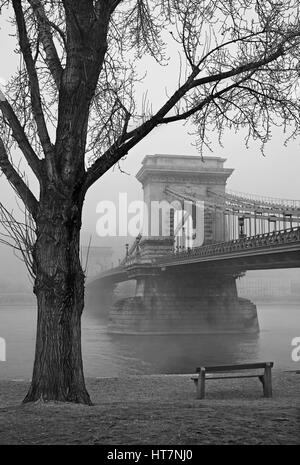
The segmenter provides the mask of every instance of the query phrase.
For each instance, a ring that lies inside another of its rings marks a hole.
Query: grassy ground
[[[300,375],[295,373],[277,372],[274,369],[273,382],[274,395],[272,399],[262,398],[262,388],[258,379],[247,379],[207,382],[207,399],[196,401],[194,385],[189,376],[168,375],[162,376],[141,376],[137,377],[89,379],[87,384],[94,406],[90,407],[79,405],[56,403],[37,403],[30,405],[20,405],[28,386],[26,382],[14,381],[0,381],[0,444],[111,444],[136,445],[147,444],[158,445],[227,444],[300,444]]]

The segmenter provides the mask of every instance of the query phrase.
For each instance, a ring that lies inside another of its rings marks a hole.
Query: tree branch
[[[38,202],[34,195],[24,181],[20,175],[13,166],[8,157],[8,155],[3,142],[0,137],[0,167],[9,182],[13,187],[19,196],[22,200],[28,210],[32,215],[35,219],[37,212],[38,206]]]
[[[42,175],[42,162],[37,156],[31,145],[28,140],[26,135],[13,109],[1,91],[0,98],[0,108],[2,112],[3,116],[8,123],[12,131],[12,135],[15,140],[18,144],[28,163],[31,168],[39,181]]]
[[[35,277],[35,269],[33,257],[34,249],[34,245],[36,241],[36,234],[34,220],[29,211],[25,207],[24,216],[24,222],[20,222],[14,217],[13,212],[8,211],[0,201],[0,225],[4,231],[0,231],[0,243],[13,248],[15,252],[18,252],[22,255],[18,257],[24,262],[33,281]]]
[[[107,48],[107,35],[110,17],[106,2],[102,1],[102,8],[98,20],[96,17],[92,0],[62,0],[66,18],[67,40],[67,58],[60,90],[60,96],[58,108],[58,117],[55,146],[58,165],[61,169],[63,176],[78,178],[78,171],[84,175],[84,160],[86,144],[86,136],[90,107],[96,88]],[[69,137],[64,137],[67,132]]]
[[[19,37],[19,43],[21,51],[25,61],[28,74],[31,94],[32,109],[37,126],[39,136],[45,155],[52,154],[52,146],[44,117],[41,101],[39,83],[37,73],[31,51],[31,46],[28,37],[24,15],[22,7],[21,0],[12,0],[14,10],[16,19]]]
[[[123,0],[97,0],[94,7],[97,18],[99,18],[103,7],[107,7],[107,3],[111,14]]]
[[[252,76],[255,71],[236,82],[226,87],[215,93],[213,92],[207,97],[204,99],[197,105],[193,107],[187,111],[183,113],[169,117],[163,118],[160,124],[167,124],[172,122],[176,122],[182,120],[184,120],[191,116],[197,112],[202,110],[204,106],[215,100],[223,95],[223,94],[228,92],[235,88],[240,88],[242,83],[248,80]]]
[[[256,70],[260,67],[270,63],[274,61],[284,54],[283,45],[284,44],[280,44],[275,52],[269,56],[264,58],[245,65],[241,65],[238,67],[226,72],[223,72],[209,76],[208,76],[194,80],[190,88],[194,88],[205,84],[223,80],[252,70]]]
[[[139,130],[133,138],[132,138],[122,146],[118,148],[117,147],[108,149],[87,171],[86,176],[86,181],[83,187],[85,191],[103,174],[128,153],[128,151],[147,135],[155,127],[161,124],[166,124],[186,119],[195,113],[200,111],[211,102],[225,93],[237,87],[241,83],[249,79],[249,75],[238,82],[226,87],[218,92],[209,96],[201,101],[203,102],[184,113],[173,117],[159,119],[155,120],[154,117],[138,128]]]
[[[245,65],[241,65],[231,70],[198,79],[195,79],[201,70],[195,67],[185,83],[179,88],[173,94],[163,106],[159,109],[157,113],[144,123],[137,128],[124,135],[121,141],[119,140],[112,145],[100,158],[96,160],[86,173],[86,180],[84,186],[85,191],[103,174],[120,159],[127,154],[129,150],[133,147],[156,127],[160,124],[165,123],[169,123],[181,119],[185,119],[192,114],[200,110],[208,103],[212,100],[212,96],[206,97],[191,113],[187,112],[184,117],[174,117],[164,118],[168,113],[188,91],[192,89],[208,83],[218,83],[229,78],[251,71],[250,76],[260,67],[274,61],[284,54],[283,44],[287,38],[277,46],[277,50],[268,56]],[[237,86],[236,82],[224,90],[219,92],[223,93]],[[239,82],[243,82],[249,78],[248,75]]]
[[[54,44],[52,35],[51,30],[51,25],[45,13],[44,7],[39,0],[28,0],[33,10],[37,20],[39,28],[39,32],[41,41],[46,55],[46,64],[47,64],[55,82],[57,89],[59,89],[63,70],[56,48]]]

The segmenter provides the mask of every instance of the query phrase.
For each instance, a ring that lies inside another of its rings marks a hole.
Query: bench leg
[[[267,365],[264,371],[264,381],[263,386],[264,396],[268,398],[272,397],[272,383],[271,366]]]
[[[195,379],[194,382],[196,390],[196,399],[200,398],[199,397],[199,391],[198,386],[199,382],[198,384],[198,379]]]
[[[196,395],[197,399],[204,399],[205,397],[205,369],[201,368],[200,370],[199,377],[196,383]]]
[[[264,383],[265,385],[264,379],[264,375],[259,375],[258,377],[260,382],[262,383],[263,388],[264,390]]]

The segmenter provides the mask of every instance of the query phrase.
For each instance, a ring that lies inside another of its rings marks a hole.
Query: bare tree
[[[34,275],[34,292],[37,298],[38,314],[36,350],[32,382],[25,401],[41,399],[90,403],[83,376],[81,348],[81,316],[84,306],[84,276],[79,259],[79,246],[82,210],[86,192],[98,179],[156,127],[178,121],[190,120],[194,125],[200,151],[208,143],[211,130],[221,135],[225,128],[236,129],[246,126],[249,138],[256,138],[265,144],[271,136],[272,125],[281,125],[288,131],[287,138],[299,134],[299,102],[298,98],[300,25],[298,1],[242,0],[13,0],[0,2],[10,10],[17,37],[20,66],[0,96],[1,121],[0,168],[18,194],[34,221],[29,262]],[[140,78],[136,64],[146,53],[158,64],[168,64],[167,49],[172,41],[181,55],[178,83],[159,108],[153,109],[145,96],[139,101],[136,91]],[[24,157],[39,183],[39,199],[30,189],[15,165],[18,152]],[[8,227],[11,220],[7,211],[2,209]]]

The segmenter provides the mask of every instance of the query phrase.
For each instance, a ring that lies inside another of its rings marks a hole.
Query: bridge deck
[[[161,258],[156,261],[160,264],[168,264],[198,261],[201,259],[209,258],[211,260],[223,259],[225,254],[230,258],[238,256],[248,256],[254,254],[256,255],[270,253],[278,253],[290,251],[300,251],[300,227],[279,231],[238,239],[230,241],[206,245],[187,250],[168,256]]]
[[[206,245],[202,246],[150,260],[143,259],[138,255],[130,257],[119,266],[98,275],[94,280],[103,279],[110,279],[117,282],[129,279],[128,275],[134,268],[147,269],[158,269],[193,264],[203,262],[218,262],[222,261],[231,262],[241,265],[242,263],[245,270],[250,269],[285,268],[300,266],[300,227],[248,237],[230,241]],[[251,258],[256,258],[252,265]]]

